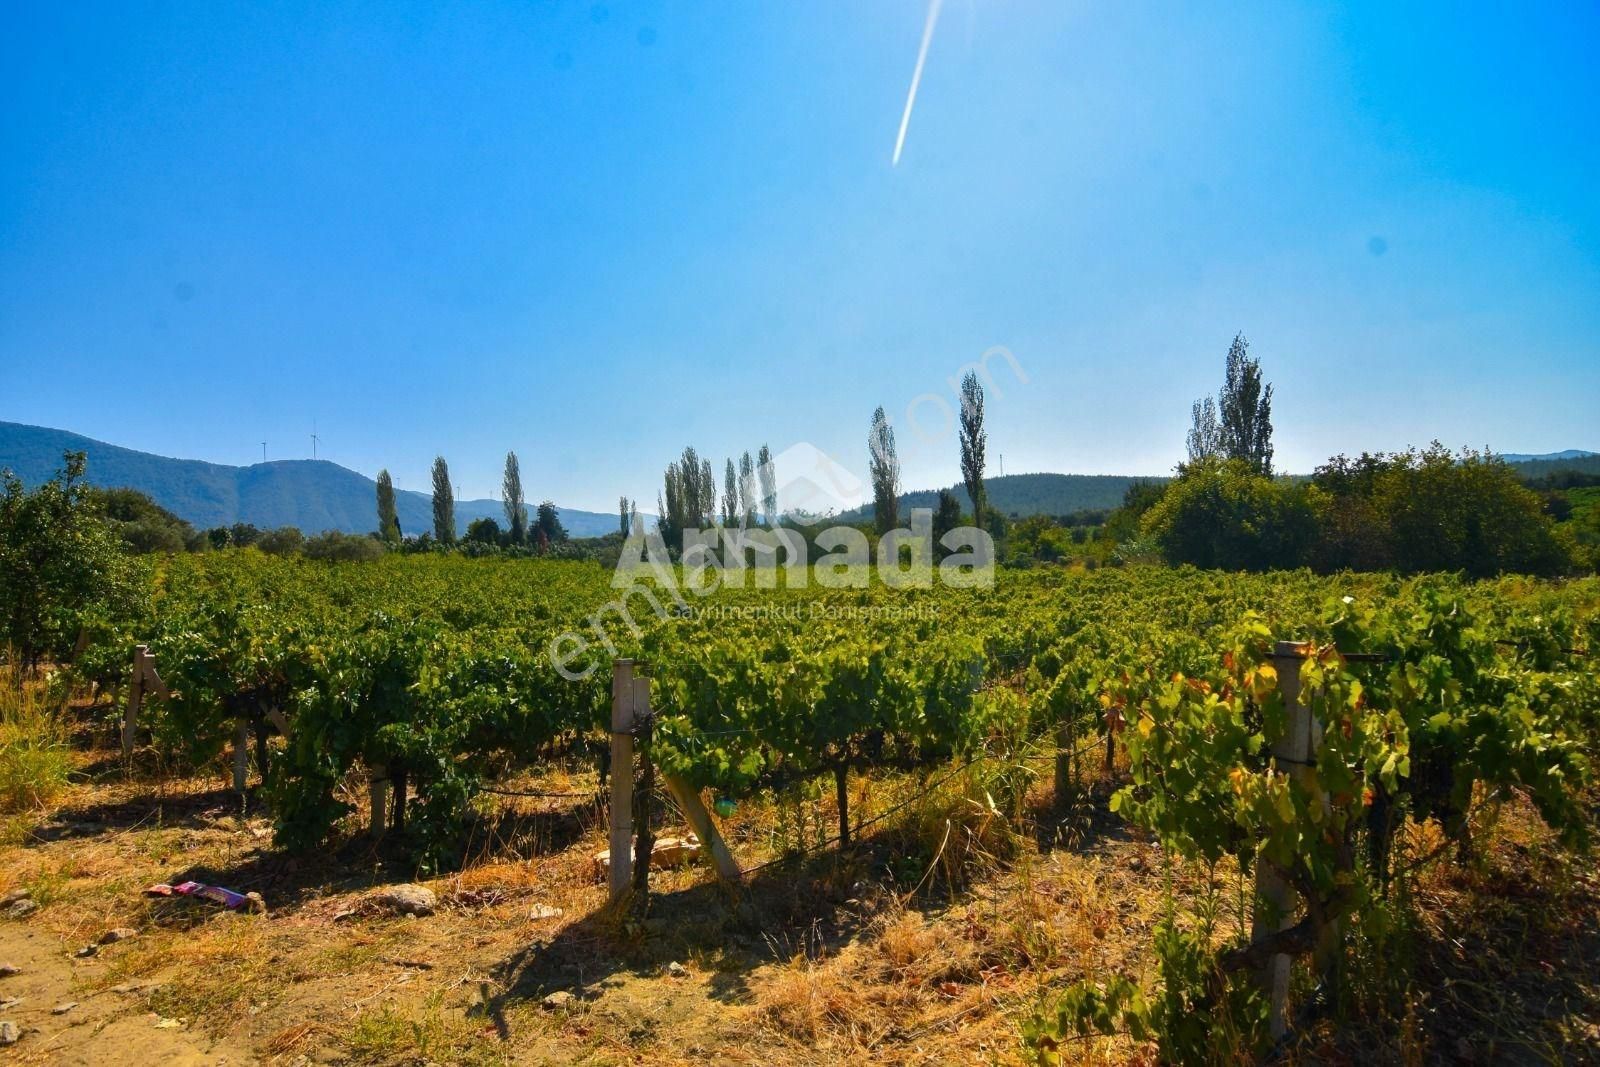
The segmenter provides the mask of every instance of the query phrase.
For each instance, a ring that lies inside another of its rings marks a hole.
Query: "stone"
[[[0,1047],[8,1047],[16,1044],[21,1037],[16,1023],[9,1021],[0,1021]]]
[[[535,904],[530,911],[529,917],[533,920],[542,920],[563,917],[564,909],[543,904]]]
[[[66,1014],[70,1012],[77,1007],[77,1002],[70,1001],[57,1004],[51,1010],[51,1014],[58,1016]]]
[[[8,907],[18,901],[31,898],[31,891],[25,888],[15,888],[0,897],[0,907]]]
[[[546,996],[541,1002],[544,1009],[549,1010],[559,1010],[567,1008],[574,999],[572,993],[565,991],[557,991]]]
[[[0,963],[0,978],[13,976],[20,973],[20,969],[14,965],[9,963]]]
[[[18,899],[5,908],[4,913],[6,917],[15,920],[23,919],[37,910],[39,905],[29,897],[24,897]]]
[[[74,955],[78,958],[89,958],[97,955],[99,950],[99,946],[94,944],[89,944],[79,949]]]
[[[401,915],[417,916],[430,915],[436,910],[438,902],[436,894],[431,890],[419,885],[408,883],[383,888],[371,894],[367,899],[373,906]]]
[[[676,978],[683,978],[688,976],[689,972],[684,966],[674,960],[673,962],[669,963],[666,969],[666,973],[671,977]]]
[[[120,927],[106,930],[97,941],[99,945],[106,945],[138,937],[138,930],[128,927]]]
[[[703,851],[697,836],[691,833],[683,837],[662,837],[654,841],[651,853],[651,868],[667,868],[698,863]],[[609,849],[594,854],[592,864],[593,874],[596,880],[605,880],[609,877],[610,858]],[[630,843],[630,853],[635,846]]]
[[[0,1011],[9,1010],[19,1005],[23,1002],[23,998],[17,997],[4,997],[0,999]]]

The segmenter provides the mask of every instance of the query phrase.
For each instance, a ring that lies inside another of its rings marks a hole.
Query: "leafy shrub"
[[[9,645],[24,668],[33,668],[45,658],[68,659],[81,630],[99,605],[124,600],[133,576],[119,538],[105,521],[83,480],[87,460],[82,452],[68,452],[59,475],[30,492],[9,470],[1,472],[0,495],[0,639]]]
[[[1303,488],[1258,474],[1245,461],[1208,458],[1189,466],[1178,480],[1167,487],[1160,500],[1147,512],[1140,526],[1146,535],[1155,541],[1169,563],[1238,570],[1288,569],[1304,565],[1316,536],[1315,518]]]
[[[296,527],[286,526],[262,534],[256,544],[261,551],[272,555],[285,556],[299,554],[305,545],[305,537]]]
[[[332,561],[361,562],[378,559],[385,554],[385,547],[380,541],[368,536],[347,534],[336,531],[328,531],[304,541],[303,553],[307,558]]]

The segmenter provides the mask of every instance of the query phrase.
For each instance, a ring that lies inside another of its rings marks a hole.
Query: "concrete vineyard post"
[[[632,863],[634,755],[633,751],[634,665],[631,659],[617,659],[613,664],[611,757],[610,761],[609,868],[610,899],[616,900],[626,895],[631,883]]]
[[[128,698],[122,726],[121,744],[124,757],[130,756],[133,749],[144,685],[144,658],[148,653],[148,645],[137,645],[134,650],[130,674]]]
[[[1296,787],[1301,787],[1310,774],[1320,740],[1320,725],[1314,721],[1309,708],[1301,699],[1301,663],[1313,650],[1307,642],[1277,641],[1272,657],[1287,716],[1286,730],[1270,750],[1277,770],[1287,774]],[[1296,894],[1280,871],[1262,857],[1257,861],[1256,878],[1257,903],[1251,938],[1257,942],[1294,924]],[[1263,965],[1258,979],[1270,1002],[1269,1031],[1275,1041],[1287,1033],[1287,1001],[1291,969],[1291,956],[1280,953],[1274,955]]]
[[[652,721],[650,703],[650,679],[647,667],[638,664],[632,684],[633,696],[633,725],[641,768],[634,798],[636,806],[634,821],[636,832],[632,878],[633,905],[642,911],[648,894],[648,882],[654,843],[651,813],[654,785],[654,770],[650,749]]]
[[[737,883],[742,877],[742,870],[732,855],[697,790],[686,781],[675,776],[663,775],[667,788],[697,836],[710,853],[719,878],[730,883]]]

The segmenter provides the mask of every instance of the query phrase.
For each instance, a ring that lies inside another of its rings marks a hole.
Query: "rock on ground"
[[[436,894],[428,888],[414,884],[406,883],[383,888],[369,895],[367,899],[373,906],[398,914],[423,916],[432,914],[436,910],[438,902]]]

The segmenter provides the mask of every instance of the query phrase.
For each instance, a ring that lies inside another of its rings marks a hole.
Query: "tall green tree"
[[[739,494],[742,523],[747,527],[753,527],[756,522],[756,478],[754,461],[750,452],[746,450],[740,459],[739,478]]]
[[[559,517],[559,511],[553,501],[546,499],[539,504],[536,511],[535,525],[541,542],[545,546],[565,542],[568,538],[568,534]]]
[[[668,546],[681,544],[682,533],[688,529],[702,529],[714,525],[717,505],[715,476],[709,459],[702,459],[692,446],[687,446],[678,460],[669,464],[664,473],[663,492],[658,498],[658,525]]]
[[[976,373],[968,371],[961,383],[959,430],[960,457],[963,479],[973,506],[974,525],[983,528],[983,512],[986,505],[986,494],[983,479],[985,466],[986,434],[984,426],[984,394]]]
[[[81,629],[96,612],[124,607],[137,597],[137,585],[115,529],[102,516],[82,479],[88,462],[83,452],[67,452],[59,475],[30,492],[8,469],[0,470],[0,650],[10,649],[23,669],[30,672],[47,658],[60,661],[69,659]]]
[[[1234,338],[1226,358],[1224,384],[1218,400],[1218,439],[1221,454],[1228,459],[1242,461],[1258,474],[1271,477],[1273,455],[1271,413],[1272,385],[1264,383],[1260,363],[1249,355],[1249,342],[1240,334]]]
[[[898,498],[900,491],[900,471],[893,430],[882,406],[874,410],[868,439],[869,451],[869,472],[873,493],[875,522],[879,533],[883,534],[898,526]]]
[[[1187,436],[1186,449],[1189,464],[1193,465],[1221,454],[1221,437],[1216,405],[1213,397],[1207,396],[1194,402],[1192,407],[1191,426]]]
[[[762,444],[759,449],[756,462],[758,467],[761,497],[761,506],[765,523],[769,528],[776,525],[778,506],[775,464],[768,445]]]
[[[399,542],[402,536],[398,516],[394,489],[391,476],[385,468],[379,472],[376,485],[378,528],[380,538],[386,542],[395,543]]]
[[[631,501],[626,495],[619,497],[619,531],[625,540],[631,534],[634,515],[637,511],[636,501]]]
[[[526,543],[528,530],[528,515],[520,473],[520,466],[516,453],[512,451],[507,453],[502,485],[502,499],[511,544],[520,545]]]
[[[726,462],[722,508],[723,525],[730,527],[738,525],[740,514],[739,482],[733,458],[728,458]]]
[[[446,460],[441,456],[436,456],[432,469],[432,504],[434,535],[436,540],[443,544],[452,544],[457,537],[454,507],[454,493]]]

